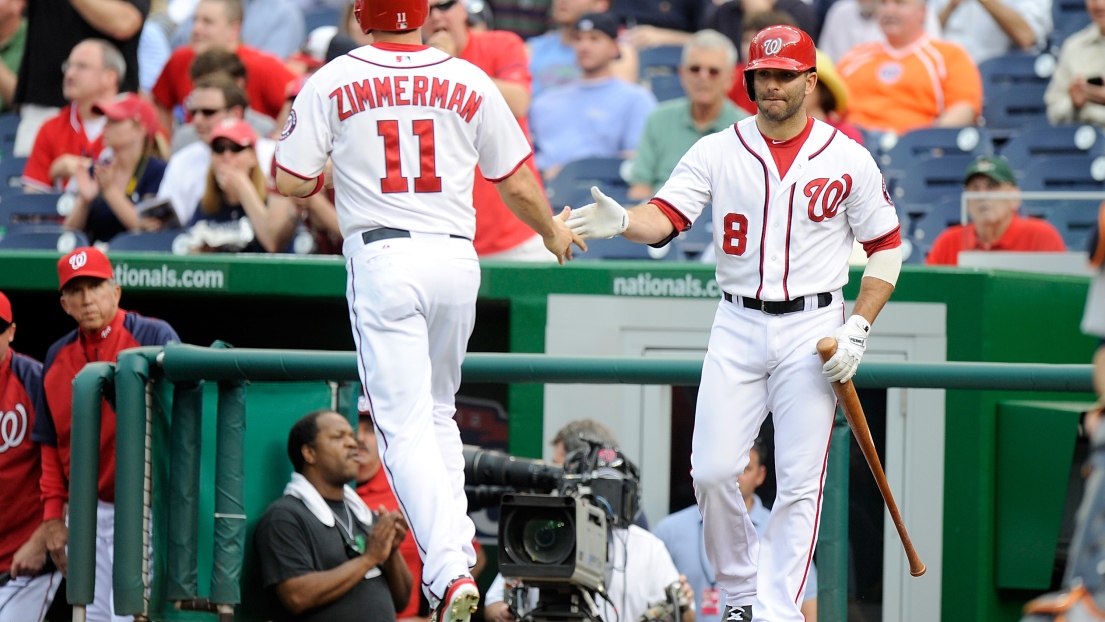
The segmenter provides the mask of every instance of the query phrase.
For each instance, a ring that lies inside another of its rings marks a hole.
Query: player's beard
[[[757,107],[760,114],[773,123],[782,123],[792,118],[796,114],[803,109],[804,98],[802,97],[803,93],[793,94],[787,93],[786,105],[781,112],[777,112],[777,108],[773,109],[765,105],[767,102],[759,97],[757,97]]]

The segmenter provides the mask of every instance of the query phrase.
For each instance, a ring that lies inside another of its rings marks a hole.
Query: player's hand
[[[32,535],[15,553],[11,561],[10,573],[13,578],[25,576],[36,576],[46,563],[47,550],[44,531],[40,526]]]
[[[572,231],[584,239],[611,238],[622,233],[627,229],[629,222],[628,212],[617,202],[603,194],[597,187],[593,186],[590,191],[595,202],[571,211],[567,224]]]
[[[866,347],[866,341],[870,328],[869,322],[860,315],[852,315],[841,327],[837,328],[833,335],[837,342],[837,349],[835,353],[823,366],[823,373],[830,382],[847,382],[855,374]]]
[[[68,539],[68,529],[63,520],[59,519],[53,519],[44,522],[46,548],[49,552],[57,568],[61,571],[63,575],[67,575],[67,562],[66,547]]]
[[[574,244],[586,253],[587,247],[583,239],[568,226],[567,222],[573,212],[570,208],[566,208],[552,218],[553,228],[551,233],[542,237],[547,249],[555,255],[561,265],[573,259],[571,246]]]

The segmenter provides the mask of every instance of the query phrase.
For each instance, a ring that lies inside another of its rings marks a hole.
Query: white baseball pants
[[[10,580],[6,585],[0,587],[0,622],[42,622],[47,611],[50,607],[62,579],[60,571],[54,572],[33,577],[22,577]]]
[[[755,621],[802,622],[801,603],[816,541],[829,443],[836,402],[815,349],[815,344],[843,322],[843,303],[838,291],[832,303],[825,308],[775,316],[721,300],[713,325],[703,369],[692,443],[692,474],[703,522],[705,549],[730,606],[752,605]],[[763,539],[759,543],[736,480],[748,463],[750,449],[769,410],[773,414],[778,492]]]
[[[441,234],[412,234],[411,238],[384,239],[364,246],[358,232],[343,243],[348,269],[347,294],[360,375],[377,429],[381,460],[423,560],[422,586],[433,604],[442,598],[451,579],[468,574],[477,557],[471,543],[476,529],[467,515],[461,436],[454,420],[456,395],[460,382],[460,368],[475,321],[475,305],[480,282],[480,267],[471,242]]]

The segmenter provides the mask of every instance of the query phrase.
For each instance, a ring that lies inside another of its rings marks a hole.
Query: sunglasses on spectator
[[[80,71],[87,70],[103,69],[94,66],[82,63],[72,63],[67,60],[62,62],[61,67],[61,71],[66,74],[69,68],[73,68]]]
[[[193,117],[198,116],[203,116],[210,117],[226,110],[225,108],[195,108],[193,109],[188,109],[189,115]]]
[[[430,5],[430,10],[437,9],[443,12],[450,10],[459,0],[447,0],[435,5]]]
[[[694,74],[698,74],[705,71],[712,77],[716,77],[720,75],[721,69],[714,67],[708,67],[697,65],[691,65],[686,67],[687,71]]]
[[[237,154],[250,147],[230,142],[216,142],[211,148],[213,153],[218,154],[222,154],[228,151]]]

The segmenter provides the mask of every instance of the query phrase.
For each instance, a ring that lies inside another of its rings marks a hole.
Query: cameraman
[[[629,528],[612,528],[612,542],[608,545],[609,559],[607,564],[605,582],[608,599],[595,598],[603,622],[637,622],[652,606],[667,600],[667,587],[677,582],[681,584],[681,600],[688,603],[681,616],[681,622],[695,622],[694,595],[685,578],[679,574],[663,542],[647,531],[633,524]],[[588,419],[575,421],[560,430],[551,443],[554,447],[553,463],[562,467],[567,455],[578,448],[584,448],[588,444],[578,439],[582,436],[600,440],[607,446],[613,447],[617,445],[612,433],[603,425]],[[499,573],[485,595],[485,619],[489,622],[515,622],[516,618],[505,600],[506,579]],[[526,590],[525,611],[531,611],[536,604],[539,596],[537,589]]]

